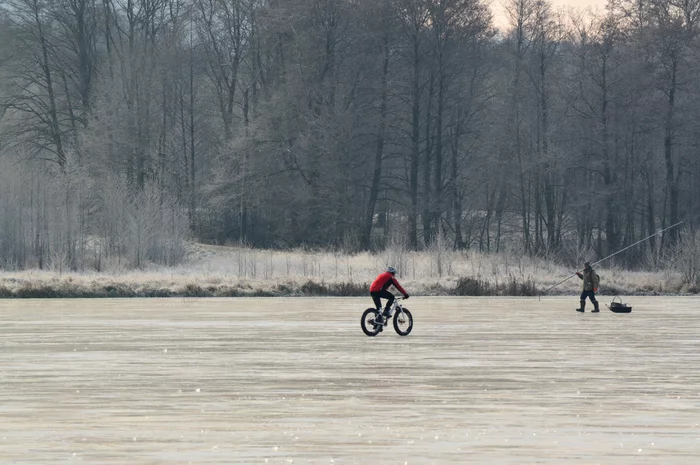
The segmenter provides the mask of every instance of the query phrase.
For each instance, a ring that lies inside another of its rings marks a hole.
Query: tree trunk
[[[368,251],[371,247],[371,236],[377,199],[379,194],[382,171],[382,167],[388,99],[388,74],[390,54],[389,48],[388,37],[384,34],[383,43],[383,53],[384,57],[383,61],[381,81],[381,91],[379,114],[379,125],[375,153],[374,166],[369,198],[365,215],[365,222],[361,240],[361,248]]]
[[[426,144],[423,156],[423,192],[422,201],[423,211],[422,215],[423,231],[423,238],[426,246],[430,245],[433,239],[431,202],[432,200],[431,175],[432,139],[431,129],[432,103],[434,76],[432,72],[430,73],[429,88],[427,98],[425,137]]]
[[[454,247],[459,250],[464,248],[464,243],[461,225],[462,221],[462,211],[463,207],[458,186],[458,163],[459,143],[461,135],[462,127],[461,110],[458,103],[457,115],[454,128],[454,133],[452,134],[450,164],[450,191],[452,195],[452,218],[454,226],[455,239],[454,242]]]
[[[605,200],[606,212],[605,223],[606,239],[608,253],[612,253],[618,249],[619,241],[619,234],[617,222],[617,202],[615,198],[615,186],[617,178],[616,174],[612,171],[609,146],[609,121],[608,108],[609,102],[608,98],[607,77],[607,56],[603,55],[601,82],[602,99],[601,108],[602,148],[603,174],[603,178],[605,186]]]
[[[418,31],[415,31],[413,38],[413,64],[412,87],[412,130],[411,145],[410,174],[409,185],[411,204],[409,216],[409,247],[413,250],[417,250],[418,246],[417,226],[418,208],[418,172],[420,152],[420,69],[421,65],[419,53],[419,44]]]
[[[434,234],[440,234],[439,229],[443,211],[443,201],[442,197],[443,181],[442,177],[443,163],[443,123],[444,101],[446,90],[445,73],[441,62],[438,77],[438,95],[436,121],[435,164],[433,212],[431,212],[433,219],[433,228]],[[442,56],[439,60],[442,61]]]
[[[189,176],[190,174],[189,187],[189,213],[190,231],[195,232],[197,228],[196,203],[196,186],[195,182],[196,178],[195,171],[195,130],[194,107],[194,82],[193,47],[190,43],[190,54],[189,85],[190,89],[189,102],[189,111],[190,125],[189,129],[190,143],[190,155],[189,159],[190,165]]]
[[[546,69],[545,56],[542,55],[540,61],[540,84],[541,88],[540,95],[541,118],[542,132],[542,152],[545,162],[544,166],[545,188],[545,205],[547,217],[547,240],[548,250],[553,251],[557,247],[556,240],[556,194],[552,179],[552,168],[549,159],[549,142],[548,138],[549,122],[549,109],[547,97],[546,80]]]
[[[665,120],[664,149],[666,172],[666,179],[669,195],[669,225],[677,224],[679,218],[678,211],[679,192],[678,181],[674,164],[673,156],[674,134],[674,126],[675,96],[677,89],[677,58],[673,56],[671,68],[671,80],[668,95],[668,108]],[[679,236],[679,231],[676,227],[665,233],[667,239],[663,241],[668,247],[672,247],[677,244]]]
[[[44,28],[39,14],[41,7],[36,0],[34,0],[32,6],[41,48],[42,57],[41,66],[49,99],[49,115],[50,119],[49,124],[51,132],[51,138],[56,150],[57,161],[62,171],[65,170],[65,166],[67,161],[64,151],[60,125],[58,118],[58,114],[49,57],[48,44],[44,32]]]

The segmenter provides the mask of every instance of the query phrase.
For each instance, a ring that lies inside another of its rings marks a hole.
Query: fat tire
[[[375,336],[381,332],[382,328],[381,326],[373,325],[370,329],[366,325],[366,319],[369,314],[374,314],[375,319],[377,315],[377,310],[373,308],[367,308],[363,313],[361,319],[361,326],[362,330],[367,336],[371,337]]]
[[[413,320],[412,315],[408,309],[404,307],[402,312],[407,316],[409,323],[408,329],[406,331],[402,331],[399,327],[398,319],[401,313],[398,311],[394,314],[393,323],[394,328],[397,334],[401,336],[407,336],[412,331],[413,325]]]

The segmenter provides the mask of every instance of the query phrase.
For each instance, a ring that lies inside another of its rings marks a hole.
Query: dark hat
[[[585,262],[584,264],[584,268],[589,267],[590,267],[590,263],[589,262]]]

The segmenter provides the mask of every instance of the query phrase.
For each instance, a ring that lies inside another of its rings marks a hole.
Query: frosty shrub
[[[428,249],[430,257],[430,277],[434,276],[435,271],[438,277],[443,277],[444,274],[452,275],[452,269],[455,253],[450,241],[446,234],[441,233],[436,235],[435,239],[430,245]]]
[[[525,269],[529,264],[531,260],[527,252],[522,244],[514,242],[510,242],[504,247],[505,251],[503,255],[504,259],[505,271],[506,275],[512,273],[511,268],[515,267],[519,275],[523,276],[525,272]]]
[[[462,296],[532,296],[537,295],[537,289],[531,278],[519,279],[512,275],[508,275],[504,281],[491,282],[483,279],[471,277],[459,277],[454,291],[455,295]]]
[[[642,268],[649,271],[655,271],[659,270],[661,261],[660,254],[658,250],[649,246],[645,244],[640,254],[640,263]]]
[[[563,242],[561,256],[565,264],[575,267],[580,267],[584,262],[592,260],[595,256],[595,252],[592,246],[580,243],[579,241],[570,239]]]
[[[672,262],[673,266],[681,275],[683,284],[689,286],[697,286],[700,282],[700,238],[695,233],[688,233],[683,235],[672,256]]]
[[[102,240],[104,257],[114,266],[126,268],[141,268],[150,263],[166,265],[174,265],[182,261],[185,255],[184,243],[187,232],[187,219],[185,214],[176,203],[164,197],[157,187],[149,183],[142,192],[130,195],[125,183],[112,181],[104,184],[99,201],[99,212],[94,225],[98,235]]]
[[[301,295],[314,296],[365,296],[367,293],[367,289],[365,284],[350,283],[346,282],[336,283],[317,283],[310,280],[300,286],[299,291]]]
[[[455,295],[460,296],[480,296],[487,295],[490,289],[489,283],[486,281],[478,278],[468,277],[460,277],[457,282],[455,289]]]
[[[129,195],[126,183],[111,179],[97,183],[87,170],[71,157],[63,171],[51,166],[32,167],[19,161],[0,158],[0,268],[15,270],[34,268],[62,272],[90,269],[141,268],[150,263],[171,266],[181,262],[185,255],[184,243],[187,232],[187,219],[183,210],[172,197],[165,196],[155,184],[147,184],[142,191]]]
[[[49,168],[31,168],[26,164],[3,159],[0,168],[0,252],[0,266],[7,269],[18,269],[35,268],[61,271],[82,269],[85,263],[86,229],[90,183],[81,169],[71,167],[62,172],[56,172]]]
[[[8,160],[0,158],[0,267],[7,269],[23,269],[31,251],[30,244],[23,243],[24,230],[31,226],[23,223],[31,220],[31,214],[27,217],[21,213],[23,211],[21,199],[30,193],[26,183],[27,179],[25,171],[16,168],[10,172],[8,168],[10,164]]]
[[[142,191],[129,195],[125,183],[110,179],[99,183],[95,182],[86,169],[71,157],[64,171],[51,166],[31,167],[24,163],[0,158],[0,268],[20,270],[31,268],[56,271],[60,273],[89,269],[140,268],[150,263],[175,266],[184,258],[184,243],[187,232],[187,221],[184,213],[174,200],[163,195],[155,185],[147,184]]]
[[[408,275],[409,252],[407,243],[403,240],[399,239],[392,239],[388,246],[381,255],[382,263],[378,263],[378,268],[382,269],[388,266],[393,266],[397,269],[400,276],[407,277]],[[414,273],[415,271],[415,265],[414,267]]]

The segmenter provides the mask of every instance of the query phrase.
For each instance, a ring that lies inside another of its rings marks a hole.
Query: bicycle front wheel
[[[398,334],[401,336],[406,336],[412,331],[413,325],[413,320],[412,315],[408,309],[403,308],[403,312],[397,311],[394,316],[393,321],[393,325],[396,332]]]

